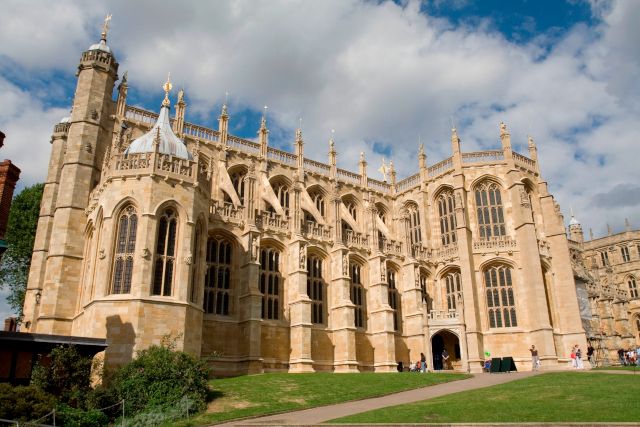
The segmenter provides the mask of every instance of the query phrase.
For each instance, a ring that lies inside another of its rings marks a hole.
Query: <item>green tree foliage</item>
[[[13,387],[9,384],[5,383],[0,383],[0,419],[7,419],[19,421],[28,421],[35,420],[51,412],[56,407],[56,400],[54,396],[34,386],[21,386]]]
[[[0,264],[0,289],[9,288],[9,294],[7,300],[12,309],[22,318],[22,310],[33,248],[44,184],[36,184],[23,190],[15,196],[11,206],[5,238],[8,247]]]
[[[48,393],[55,395],[61,402],[76,408],[82,406],[87,395],[91,389],[90,379],[92,364],[92,359],[79,354],[75,346],[69,346],[61,345],[52,350],[48,362],[43,360],[38,361],[32,372],[31,384]]]
[[[119,399],[125,399],[126,414],[147,413],[159,410],[169,410],[187,398],[190,410],[194,412],[204,409],[208,395],[208,370],[206,363],[184,352],[175,351],[168,345],[150,347],[137,353],[136,359],[121,368],[115,373],[110,386]]]

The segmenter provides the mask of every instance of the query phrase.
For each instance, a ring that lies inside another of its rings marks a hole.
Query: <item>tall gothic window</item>
[[[177,212],[172,208],[166,208],[160,218],[157,239],[153,290],[152,295],[170,296],[172,292],[172,288],[174,273],[177,230]]]
[[[313,324],[320,324],[324,323],[324,306],[325,282],[322,276],[322,261],[319,257],[311,256],[307,260],[307,294],[312,301],[311,308],[311,319]]]
[[[205,286],[203,307],[206,313],[210,313],[220,315],[229,315],[230,310],[232,258],[232,246],[230,242],[225,239],[219,238],[210,238],[207,242],[207,251],[206,258],[207,270],[205,276]]]
[[[234,188],[241,202],[244,206],[245,186],[245,181],[244,181],[246,174],[243,170],[238,170],[230,174],[231,180]]]
[[[630,257],[629,250],[627,246],[622,246],[621,248],[620,246],[621,254],[623,262],[628,262],[630,261]]]
[[[441,240],[443,246],[445,246],[456,242],[456,227],[455,204],[454,194],[450,191],[446,191],[439,196],[437,200],[438,209],[440,221]]]
[[[365,315],[366,311],[365,306],[364,289],[361,278],[361,269],[360,265],[354,263],[350,263],[350,278],[351,282],[350,289],[350,297],[351,301],[355,306],[354,312],[355,316],[354,323],[357,328],[365,328]]]
[[[311,198],[320,214],[324,217],[325,215],[325,205],[324,196],[318,191],[311,194]]]
[[[504,236],[506,232],[500,188],[497,184],[490,182],[485,182],[477,187],[475,192],[480,239],[490,239],[491,237]]]
[[[199,289],[199,284],[200,258],[201,260],[200,251],[200,236],[203,232],[203,226],[199,221],[196,226],[194,238],[193,259],[192,265],[191,280],[191,287],[189,299],[190,302],[196,302]]]
[[[399,317],[400,316],[399,309],[399,295],[398,291],[396,287],[396,273],[393,269],[388,269],[387,273],[388,291],[388,303],[393,311],[394,330],[399,331],[400,320]]]
[[[608,253],[605,249],[604,251],[600,252],[601,262],[603,267],[609,266],[609,260]]]
[[[126,294],[130,293],[137,229],[137,214],[135,208],[130,205],[124,209],[120,215],[118,222],[117,238],[115,248],[112,290],[112,294]]]
[[[629,289],[629,294],[631,298],[638,298],[638,290],[636,281],[635,277],[631,276],[629,276],[627,280],[627,284]]]
[[[286,215],[288,215],[289,211],[289,190],[285,183],[278,182],[273,185],[273,189],[275,193],[278,198],[280,204]]]
[[[457,310],[457,301],[462,292],[461,285],[461,276],[459,272],[452,272],[445,275],[446,294],[447,306],[448,310]]]
[[[282,283],[282,276],[280,270],[280,254],[277,250],[270,248],[262,248],[260,255],[260,291],[262,294],[262,319],[279,319],[280,307],[280,290]]]
[[[493,266],[484,271],[488,314],[490,328],[513,327],[517,326],[517,322],[514,293],[513,292],[511,268],[506,266]]]
[[[357,221],[358,218],[357,213],[357,208],[355,203],[349,201],[344,203],[348,211],[351,215],[353,218],[353,219]]]
[[[417,206],[414,205],[408,208],[409,218],[409,224],[410,240],[412,245],[419,245],[422,241],[420,220],[420,216],[419,211]]]

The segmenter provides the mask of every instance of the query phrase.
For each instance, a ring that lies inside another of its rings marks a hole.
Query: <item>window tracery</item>
[[[444,247],[450,244],[456,243],[457,239],[456,232],[456,217],[455,212],[456,204],[453,192],[449,190],[440,194],[437,200],[438,210],[440,221],[441,242]]]
[[[128,294],[131,290],[131,285],[137,229],[137,214],[135,209],[132,205],[128,205],[121,213],[118,222],[118,227],[116,235],[115,249],[113,271],[112,294]]]
[[[218,237],[208,239],[206,259],[207,269],[205,276],[205,286],[203,308],[206,313],[221,315],[230,315],[230,309],[232,264],[233,254],[232,245],[228,240]]]
[[[174,274],[177,230],[177,212],[172,208],[166,208],[160,218],[159,222],[156,249],[156,253],[154,279],[152,293],[154,295],[170,296],[172,292],[172,287]]]
[[[512,274],[512,269],[507,266],[495,266],[487,268],[484,273],[486,298],[489,321],[489,328],[513,327],[517,326],[516,306],[513,289]]]
[[[477,187],[475,191],[478,223],[480,239],[487,240],[493,237],[502,236],[506,235],[506,230],[503,211],[503,205],[501,197],[501,192],[499,187],[496,183],[490,182],[484,182]]]
[[[272,248],[262,248],[260,254],[260,278],[259,287],[262,294],[262,318],[276,320],[280,318],[280,290],[282,282],[282,276],[280,270],[280,252]]]

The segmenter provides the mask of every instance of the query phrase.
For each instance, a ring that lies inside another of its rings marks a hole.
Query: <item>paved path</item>
[[[341,417],[390,406],[420,401],[458,392],[492,386],[536,375],[545,371],[525,372],[495,374],[475,374],[472,378],[396,393],[390,395],[356,401],[352,401],[339,404],[296,411],[250,419],[231,421],[227,423],[218,425],[218,427],[247,426],[255,427],[259,425],[310,425],[317,424]]]

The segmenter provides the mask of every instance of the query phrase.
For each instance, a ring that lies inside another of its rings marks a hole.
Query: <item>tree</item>
[[[9,288],[7,300],[11,308],[21,317],[34,243],[44,185],[45,184],[37,184],[25,188],[15,196],[11,206],[5,238],[8,247],[0,264],[0,289]]]

